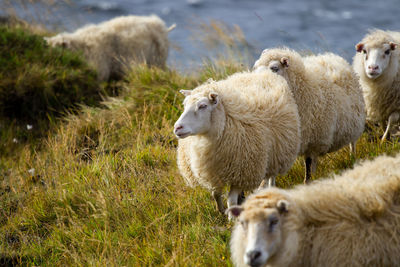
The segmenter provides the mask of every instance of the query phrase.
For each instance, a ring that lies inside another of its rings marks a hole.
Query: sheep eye
[[[278,223],[278,219],[277,218],[273,218],[275,219],[270,220],[270,225],[273,226],[277,224]]]
[[[365,54],[367,54],[367,51],[364,49],[361,51]]]
[[[389,49],[385,51],[385,54],[388,55],[390,54],[390,49]]]
[[[278,224],[279,221],[278,218],[273,218],[269,220],[269,231],[272,231],[274,227]]]
[[[270,71],[277,72],[279,71],[279,68],[276,66],[273,66],[269,68],[272,70]]]
[[[245,221],[240,221],[240,223],[243,229],[246,230],[247,228],[247,222]]]
[[[204,109],[208,106],[205,104],[200,104],[198,108],[200,109]]]

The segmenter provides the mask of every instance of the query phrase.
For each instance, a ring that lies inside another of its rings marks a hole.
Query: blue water
[[[284,45],[297,49],[319,52],[328,50],[340,54],[350,61],[355,52],[354,46],[366,33],[368,29],[373,28],[400,30],[400,2],[396,0],[365,0],[361,1],[353,0],[242,0],[174,0],[167,1],[145,0],[117,0],[113,1],[99,0],[70,0],[68,5],[61,0],[56,0],[56,5],[50,8],[39,4],[33,5],[27,3],[24,9],[16,2],[30,2],[26,0],[13,0],[12,2],[18,14],[27,19],[45,22],[50,28],[61,30],[73,30],[89,22],[95,23],[110,19],[116,16],[132,14],[142,15],[157,14],[169,25],[176,23],[177,27],[169,35],[172,44],[181,48],[180,50],[171,49],[169,57],[169,63],[181,68],[198,64],[206,57],[213,56],[212,52],[198,44],[198,39],[191,29],[198,23],[213,20],[221,21],[231,26],[238,25],[243,31],[248,41],[254,48],[253,55],[257,56],[264,48]],[[0,0],[0,5],[4,4],[6,0]]]

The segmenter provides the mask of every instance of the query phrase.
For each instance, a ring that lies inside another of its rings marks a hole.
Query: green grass
[[[173,134],[173,125],[182,111],[182,96],[178,93],[179,89],[191,89],[210,78],[220,79],[244,68],[241,64],[221,61],[207,63],[198,73],[185,75],[172,70],[150,69],[144,66],[138,66],[131,71],[118,98],[109,98],[103,105],[95,107],[83,106],[78,113],[72,114],[61,120],[52,121],[47,137],[38,136],[17,123],[2,124],[0,130],[0,265],[81,266],[93,265],[98,266],[231,266],[228,243],[233,224],[217,212],[209,192],[201,188],[188,188],[177,170],[176,161],[176,139]],[[400,150],[397,140],[379,144],[380,129],[372,127],[371,131],[364,133],[357,145],[357,158],[350,157],[348,147],[320,159],[315,179],[325,177],[351,167],[357,161],[387,153],[391,154]],[[304,168],[299,159],[287,175],[277,178],[277,186],[289,188],[303,181]],[[24,140],[14,144],[13,138]],[[38,124],[36,128],[50,127]]]
[[[102,89],[97,81],[97,76],[94,70],[90,68],[78,53],[70,52],[61,48],[49,48],[41,36],[31,33],[21,27],[14,27],[0,26],[0,119],[15,119],[27,122],[35,122],[45,119],[53,115],[59,115],[70,109],[74,109],[77,103],[82,103],[90,105],[96,104],[101,98]]]

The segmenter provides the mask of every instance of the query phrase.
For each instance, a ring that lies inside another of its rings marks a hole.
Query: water
[[[168,26],[176,22],[177,26],[169,35],[172,44],[181,47],[181,50],[171,49],[168,62],[182,69],[200,63],[204,57],[213,55],[210,51],[194,42],[192,28],[193,24],[215,20],[221,21],[229,25],[238,25],[243,31],[248,41],[255,47],[254,56],[258,56],[261,51],[265,48],[284,45],[297,49],[306,49],[315,52],[330,51],[340,54],[350,61],[355,52],[354,46],[366,34],[368,29],[377,28],[395,30],[400,30],[400,3],[396,0],[384,0],[380,1],[370,0],[359,1],[355,0],[297,0],[174,0],[167,1],[145,0],[117,0],[113,1],[99,0],[70,0],[70,4],[60,3],[48,13],[42,5],[29,5],[24,9],[16,5],[17,13],[27,19],[42,19],[46,17],[46,21],[58,29],[73,30],[89,22],[95,23],[110,19],[116,16],[132,14],[139,15],[158,14]],[[1,4],[7,0],[0,0]]]

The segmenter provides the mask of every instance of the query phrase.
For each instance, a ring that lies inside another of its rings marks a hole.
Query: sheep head
[[[265,195],[257,195],[245,202],[244,206],[233,206],[226,211],[238,219],[238,224],[236,230],[241,231],[243,251],[243,255],[238,255],[239,257],[243,256],[243,261],[246,265],[253,266],[266,266],[270,258],[274,256],[278,252],[282,242],[282,219],[289,211],[289,202],[274,194]]]
[[[290,63],[289,56],[287,55],[292,55],[294,52],[286,48],[280,49],[279,47],[274,49],[265,49],[262,53],[260,57],[255,63],[253,67],[253,71],[257,73],[267,70],[271,71],[277,74],[282,76],[286,79],[288,74],[287,71],[289,67]]]
[[[184,110],[180,117],[176,122],[174,126],[174,132],[177,137],[182,139],[192,135],[205,134],[209,131],[212,126],[212,120],[211,122],[212,114],[213,110],[218,106],[219,102],[219,97],[217,93],[213,92],[203,92],[195,93],[190,90],[181,90],[180,92],[185,95],[184,106]]]
[[[355,47],[357,52],[363,54],[364,71],[369,79],[375,79],[379,77],[386,69],[389,65],[391,56],[393,51],[397,48],[397,44],[390,42],[383,43],[372,45],[367,44],[369,43],[358,43]]]
[[[49,46],[54,47],[70,48],[71,44],[70,39],[69,41],[66,37],[65,39],[63,34],[59,34],[59,35],[52,37],[44,37],[44,39]]]

